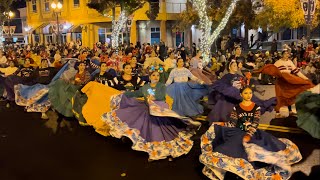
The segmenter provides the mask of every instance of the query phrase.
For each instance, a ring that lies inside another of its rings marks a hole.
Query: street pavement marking
[[[299,128],[287,127],[283,126],[279,126],[267,124],[259,124],[259,127],[257,128],[264,130],[274,131],[281,132],[296,133],[301,134],[306,132]],[[195,120],[206,121],[206,116],[200,116]]]
[[[302,134],[300,133],[305,133],[304,131],[298,128],[287,127],[283,126],[279,126],[264,124],[259,124],[259,127],[258,128],[260,129],[273,131],[284,132],[293,133],[297,133]]]

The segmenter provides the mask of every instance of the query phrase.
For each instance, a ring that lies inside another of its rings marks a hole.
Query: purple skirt
[[[163,102],[154,102],[152,106],[147,105],[146,101],[140,101],[134,98],[130,98],[120,95],[112,100],[117,107],[112,111],[103,115],[102,118],[110,127],[110,134],[115,137],[120,138],[125,136],[131,139],[133,143],[132,149],[149,153],[149,158],[154,160],[163,159],[169,156],[176,157],[186,154],[190,151],[193,145],[193,141],[189,138],[194,134],[194,130],[188,129],[188,118],[180,116],[167,108],[167,105]],[[149,111],[157,111],[156,113],[152,113]],[[157,116],[149,115],[151,114],[158,114]],[[118,101],[120,97],[122,101]]]
[[[238,98],[234,98],[221,95],[223,94],[218,94],[216,97],[216,101],[207,117],[207,118],[210,123],[215,122],[228,122],[230,118],[230,115],[232,111],[233,107],[241,102]],[[256,96],[252,96],[252,101],[258,105],[261,109],[261,114],[263,114],[267,111],[271,112],[276,104],[276,98],[274,97],[267,100],[262,100],[256,97]]]

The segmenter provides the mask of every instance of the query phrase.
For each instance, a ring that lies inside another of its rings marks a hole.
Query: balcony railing
[[[186,3],[176,3],[166,2],[166,13],[180,13],[186,10],[187,6]]]
[[[152,5],[153,6],[159,6],[159,13],[180,13],[187,9],[187,4],[185,3],[181,3],[165,2],[166,3],[158,2],[151,2],[149,3],[150,5],[150,9]],[[165,9],[164,7],[165,5]],[[164,12],[165,11],[167,12]]]

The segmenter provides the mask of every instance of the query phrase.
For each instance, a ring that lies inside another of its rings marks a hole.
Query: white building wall
[[[141,43],[141,44],[145,43],[149,43],[151,44],[154,42],[151,42],[151,28],[160,28],[160,21],[138,21],[137,23],[137,27],[138,41],[142,42]],[[174,47],[175,41],[175,37],[172,32],[171,25],[171,24],[167,22],[166,29],[166,43],[165,41],[166,46],[170,47]]]
[[[269,38],[268,41],[271,42],[274,40],[272,39],[276,39],[277,41],[277,33],[273,33]]]
[[[151,28],[156,28],[156,27],[160,28],[160,21],[139,21],[137,22],[138,34],[138,40],[142,43],[140,44],[147,43],[152,43],[151,40]]]
[[[26,22],[27,16],[27,8],[19,8],[18,10],[20,14],[21,22],[22,30],[22,34],[19,34],[19,36],[22,36],[24,40],[25,43],[28,43],[28,31],[26,31],[30,29],[27,26],[27,20]]]
[[[160,28],[160,21],[138,21],[137,24],[137,33],[138,35],[137,40],[141,42],[141,44],[145,43],[149,43],[152,44],[151,39],[151,28],[156,28],[156,27]],[[189,32],[188,34],[188,30],[186,30],[184,36],[185,46],[191,46],[192,43],[196,43],[197,47],[199,44],[199,40],[201,37],[201,31],[194,26],[190,28],[192,38],[191,39]],[[175,33],[172,32],[172,26],[176,23],[174,22],[167,21],[166,28],[166,40],[165,44],[170,48],[175,48],[176,46],[176,37]],[[188,43],[192,40],[191,44]]]
[[[167,47],[172,48],[174,43],[173,38],[172,30],[171,30],[170,26],[167,25],[166,34],[166,43],[165,41],[166,46],[169,46]]]
[[[251,35],[253,34],[254,35],[253,42],[254,43],[257,39],[258,41],[258,30],[252,29],[251,28],[248,32],[248,40],[249,46],[251,46],[250,42],[251,44]]]
[[[20,13],[20,17],[23,18],[23,17],[26,18],[27,16],[27,8],[20,8],[18,9]]]
[[[186,6],[187,0],[166,0],[166,12],[169,13],[180,13],[185,10],[186,10]]]
[[[194,26],[191,27],[192,35],[192,43],[196,43],[197,46],[199,46],[199,40],[201,37],[201,31]]]

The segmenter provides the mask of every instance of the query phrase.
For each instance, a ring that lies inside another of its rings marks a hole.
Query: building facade
[[[112,23],[111,12],[107,15],[103,15],[94,10],[87,7],[87,3],[91,0],[58,0],[63,5],[61,10],[58,14],[58,20],[51,6],[51,2],[59,2],[56,0],[29,0],[27,3],[28,42],[33,44],[37,43],[44,44],[57,42],[58,26],[59,25],[60,42],[68,42],[80,40],[82,41],[82,45],[88,47],[93,47],[94,43],[99,42],[111,42]],[[152,21],[148,18],[145,12],[150,9],[150,4],[146,3],[143,7],[137,10],[132,16],[129,22],[120,35],[120,42],[126,42],[129,40],[134,44],[138,41],[142,43],[159,43],[161,39],[170,47],[177,47],[182,41],[186,46],[190,46],[194,38],[192,38],[192,29],[181,32],[173,32],[172,29],[177,19],[178,14],[187,8],[187,0],[160,0],[157,2],[159,5],[159,13],[156,20]],[[116,20],[119,16],[120,12],[120,8],[116,8]]]
[[[21,8],[17,9],[19,10],[13,11],[13,17],[9,19],[4,22],[3,31],[3,39],[1,39],[3,42],[8,43],[26,43],[27,39],[27,33],[25,28],[23,28],[27,26],[26,21],[27,15],[26,8]]]

